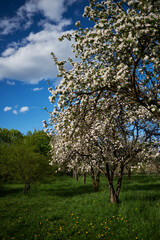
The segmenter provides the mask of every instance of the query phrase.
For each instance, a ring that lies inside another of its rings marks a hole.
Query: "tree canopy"
[[[58,61],[53,52],[52,55],[59,72],[58,76],[62,78],[61,82],[54,91],[50,86],[50,103],[55,104],[53,110],[50,114],[49,124],[51,133],[54,131],[57,135],[57,145],[53,144],[52,147],[57,152],[56,157],[62,161],[68,161],[69,166],[73,168],[76,163],[81,168],[80,159],[86,164],[85,158],[92,155],[92,160],[100,159],[100,163],[99,167],[105,165],[105,173],[110,184],[110,177],[115,170],[113,166],[120,167],[120,172],[125,164],[130,162],[131,155],[143,150],[142,145],[150,143],[151,136],[155,134],[159,134],[160,106],[160,9],[159,0],[151,1],[153,0],[108,0],[102,1],[90,0],[90,5],[85,8],[84,13],[84,17],[88,17],[94,23],[92,28],[87,28],[83,29],[79,20],[75,25],[79,28],[71,34],[63,35],[60,40],[65,38],[74,40],[73,51],[77,60],[68,59],[71,65],[70,71],[65,68],[65,61]],[[76,155],[76,159],[68,158],[71,148]],[[107,173],[107,163],[111,172]],[[48,127],[46,120],[43,126]],[[89,160],[89,163],[93,165],[93,161]],[[109,158],[105,157],[106,151]],[[101,152],[101,157],[97,154]],[[62,158],[57,156],[66,156]],[[132,157],[132,161],[136,160]]]

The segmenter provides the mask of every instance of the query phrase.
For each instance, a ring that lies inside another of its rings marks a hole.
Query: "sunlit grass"
[[[43,184],[38,188],[33,187],[28,196],[22,195],[23,185],[6,185],[1,193],[0,202],[0,239],[7,240],[11,239],[28,240],[66,240],[70,239],[79,240],[85,239],[124,240],[140,239],[147,240],[160,240],[160,230],[159,226],[160,218],[160,179],[153,176],[133,176],[129,182],[125,176],[120,197],[121,202],[118,205],[109,203],[109,195],[105,179],[101,177],[100,190],[97,194],[92,191],[91,179],[87,178],[87,184],[83,184],[81,178],[78,183],[70,177],[63,177],[55,179],[52,183]]]

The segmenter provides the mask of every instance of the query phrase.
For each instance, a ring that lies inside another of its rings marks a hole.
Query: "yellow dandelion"
[[[88,234],[88,231],[86,231],[86,234]]]

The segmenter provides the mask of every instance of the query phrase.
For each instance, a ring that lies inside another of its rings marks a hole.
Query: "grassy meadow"
[[[4,185],[0,193],[0,240],[67,240],[72,239],[77,240],[90,239],[94,240],[98,239],[111,240],[130,240],[134,239],[143,240],[160,240],[160,178],[153,175],[135,175],[129,180],[124,176],[120,198],[120,204],[113,204],[109,202],[109,195],[105,177],[100,177],[100,188],[98,193],[93,193],[91,179],[87,177],[87,183],[84,185],[81,177],[77,183],[73,178],[68,176],[64,177],[56,177],[49,183],[41,184],[39,187],[33,186],[27,197],[23,195],[23,185],[19,184],[8,184]]]

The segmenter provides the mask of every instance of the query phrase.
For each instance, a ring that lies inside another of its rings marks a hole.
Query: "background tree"
[[[11,152],[10,151],[10,146],[18,141],[23,141],[24,136],[23,135],[20,131],[13,129],[9,130],[5,128],[0,128],[0,167],[1,171],[0,172],[0,184],[2,185],[4,182],[13,180],[13,177],[11,173],[11,166],[9,160]]]
[[[13,130],[1,129],[0,134],[1,139],[0,146],[0,165],[1,171],[0,175],[1,179],[1,183],[8,181],[20,181],[24,183],[24,193],[27,194],[32,184],[37,182],[41,182],[45,177],[49,177],[52,173],[52,168],[49,164],[50,157],[49,153],[50,147],[49,145],[50,139],[47,134],[42,131],[35,131],[31,133],[24,136],[17,130]]]

